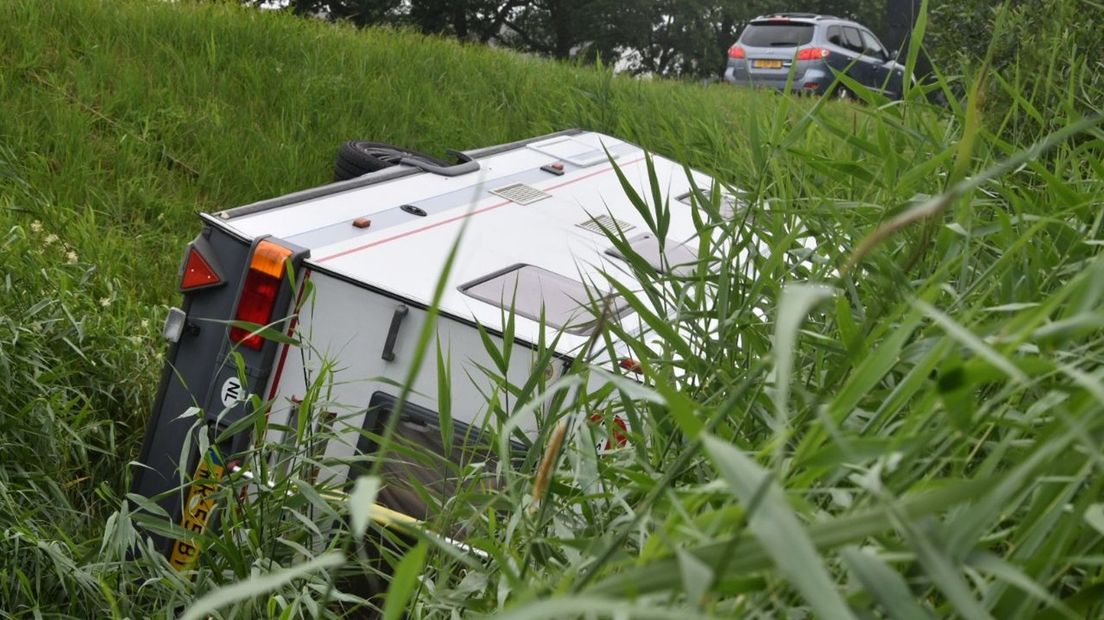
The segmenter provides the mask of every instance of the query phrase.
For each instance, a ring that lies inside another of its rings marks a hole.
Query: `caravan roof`
[[[203,217],[210,222],[248,239],[271,235],[311,251],[305,266],[419,305],[429,305],[454,243],[461,239],[440,303],[441,313],[502,331],[505,307],[516,306],[515,336],[531,343],[538,342],[542,306],[549,329],[564,329],[558,350],[572,354],[586,339],[582,318],[572,316],[572,304],[581,302],[579,293],[600,295],[611,289],[601,272],[623,273],[619,280],[631,286],[632,280],[601,229],[619,227],[626,236],[648,241],[648,228],[623,189],[613,168],[618,167],[642,195],[650,195],[643,149],[599,133],[572,131],[530,141],[467,153],[480,163],[477,171],[451,177],[399,166],[326,187]],[[674,199],[689,192],[692,186],[683,165],[655,156],[655,170],[673,207],[667,247],[676,247],[696,234],[689,206]],[[693,170],[690,174],[698,187],[708,188],[712,179]]]

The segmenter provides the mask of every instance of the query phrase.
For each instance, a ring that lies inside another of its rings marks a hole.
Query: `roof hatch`
[[[606,152],[601,146],[596,146],[585,141],[574,137],[561,137],[532,144],[528,148],[580,167],[587,167],[608,160]],[[607,148],[615,146],[611,143]],[[617,158],[611,153],[610,157]]]
[[[670,239],[666,239],[661,250],[658,237],[651,233],[644,233],[627,239],[630,249],[646,261],[651,268],[658,272],[678,274],[693,270],[698,260],[696,252],[687,242],[677,242]],[[605,250],[605,254],[627,262],[626,258],[620,250],[612,246]]]
[[[521,264],[512,267],[459,287],[463,293],[478,300],[506,309],[512,308],[515,313],[535,321],[541,321],[542,307],[546,325],[578,335],[587,335],[594,326],[596,314],[590,309],[600,307],[603,302],[608,300],[615,315],[619,315],[627,309],[627,304],[623,299],[604,291],[599,291],[578,281],[536,266]]]

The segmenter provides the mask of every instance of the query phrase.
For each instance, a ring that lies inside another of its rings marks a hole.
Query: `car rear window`
[[[812,40],[814,29],[812,24],[789,22],[756,22],[749,25],[744,31],[739,42],[750,47],[794,47],[807,44]]]

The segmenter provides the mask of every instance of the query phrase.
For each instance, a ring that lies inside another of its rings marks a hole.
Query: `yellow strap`
[[[405,525],[410,526],[423,525],[420,520],[404,513],[394,510],[374,502],[370,510],[369,518],[373,521],[387,527],[395,525],[400,527]],[[323,493],[323,497],[330,499],[342,500],[347,498],[347,494],[339,491],[330,491]]]

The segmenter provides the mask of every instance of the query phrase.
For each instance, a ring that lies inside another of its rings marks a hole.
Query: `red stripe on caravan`
[[[348,249],[316,260],[319,264],[367,249],[445,225],[465,218],[497,209],[513,203],[507,200],[457,216],[402,233]],[[545,193],[614,170],[612,166],[545,188],[541,188]],[[625,163],[619,166],[623,169],[644,160],[644,156]]]
[[[298,322],[299,311],[307,286],[311,273],[310,269],[304,269],[304,273],[294,307],[295,311],[290,321],[287,334],[289,337],[293,336]],[[288,353],[291,346],[290,344],[283,344],[282,348],[273,379],[269,395],[267,400],[272,400],[276,395],[283,372]]]

